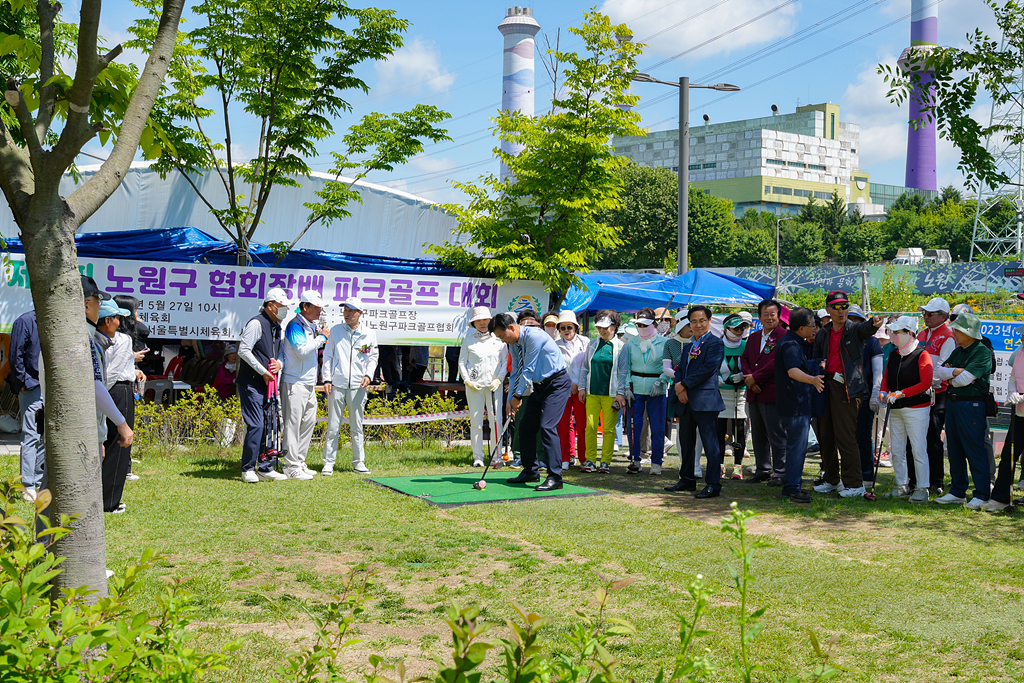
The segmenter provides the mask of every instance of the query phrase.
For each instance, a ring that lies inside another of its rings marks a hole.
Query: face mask
[[[726,334],[731,341],[738,341],[742,338],[742,334],[730,328],[726,330]]]
[[[911,334],[904,332],[898,332],[896,333],[892,333],[891,340],[901,353],[906,353],[909,348],[915,340]]]
[[[228,371],[232,372],[235,372],[236,370],[237,363],[225,363],[225,367]]]
[[[638,325],[638,336],[642,339],[650,339],[656,336],[657,332],[656,328],[652,326],[640,327]]]
[[[273,316],[279,321],[283,321],[287,316],[288,312],[287,308],[283,305],[277,304],[276,308],[276,312]]]
[[[545,332],[553,339],[558,339],[558,332],[556,327],[545,327]]]
[[[659,334],[666,335],[670,328],[670,324],[668,320],[664,320],[659,322],[657,326],[657,330]]]

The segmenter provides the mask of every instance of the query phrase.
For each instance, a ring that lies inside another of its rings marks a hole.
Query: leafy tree
[[[675,248],[678,225],[678,176],[669,169],[643,166],[629,161],[616,172],[622,183],[621,204],[618,208],[604,212],[596,217],[599,222],[618,228],[622,244],[600,254],[599,267],[605,269],[629,269],[660,268],[669,250]]]
[[[892,103],[901,104],[912,99],[914,89],[921,84],[923,72],[934,72],[934,97],[926,97],[924,102],[911,101],[911,106],[921,114],[915,125],[927,119],[935,122],[940,135],[960,150],[961,156],[958,167],[964,173],[966,186],[976,189],[984,185],[994,186],[1011,181],[987,147],[987,139],[994,135],[1002,137],[1007,143],[1018,146],[1024,143],[1024,126],[1019,122],[998,122],[984,126],[972,116],[981,90],[997,106],[1012,104],[1020,106],[1021,90],[1018,82],[1024,45],[1024,5],[1017,0],[984,0],[994,14],[1002,40],[993,39],[978,29],[967,35],[967,46],[962,48],[950,47],[919,48],[912,54],[911,66],[906,72],[892,65],[879,65],[878,71],[890,85],[889,96]]]
[[[192,11],[203,24],[182,36],[183,46],[175,57],[169,81],[153,112],[171,138],[154,167],[161,175],[176,170],[187,181],[238,247],[238,265],[247,265],[249,247],[274,187],[296,187],[312,173],[306,158],[317,156],[317,145],[335,133],[334,119],[350,112],[349,92],[368,93],[369,87],[355,72],[363,63],[388,59],[402,44],[402,34],[410,23],[396,17],[393,10],[351,8],[342,0],[203,0]],[[411,110],[391,116],[367,114],[343,136],[344,152],[333,152],[332,180],[316,193],[320,201],[307,204],[306,225],[291,243],[276,245],[282,258],[315,223],[329,223],[350,215],[346,205],[361,198],[351,187],[371,170],[391,170],[422,150],[422,140],[448,140],[447,133],[434,125],[450,116],[432,105],[418,105]],[[254,159],[240,161],[233,146],[240,141],[234,133],[240,114],[256,117],[260,134]],[[191,176],[214,169],[222,184],[216,193],[202,191]],[[153,36],[149,25],[136,26],[134,45],[146,46]],[[211,118],[215,113],[207,104],[212,102],[223,125],[223,141],[213,139]],[[342,173],[356,171],[352,180],[341,180]],[[158,0],[139,0],[149,6]]]
[[[463,271],[506,280],[529,279],[543,281],[550,290],[559,292],[555,306],[571,285],[579,281],[574,272],[587,272],[599,254],[619,246],[618,229],[597,218],[621,207],[622,180],[618,173],[626,159],[614,155],[610,144],[612,136],[640,135],[639,114],[623,106],[636,104],[639,98],[628,91],[643,45],[615,38],[629,33],[627,26],[613,26],[607,16],[595,12],[586,13],[583,25],[569,29],[584,43],[584,53],[560,52],[555,55],[564,67],[563,90],[554,99],[552,113],[531,117],[516,111],[503,111],[494,119],[499,138],[523,145],[519,155],[508,154],[497,148],[493,151],[511,172],[504,180],[492,174],[481,177],[478,183],[452,183],[468,195],[469,205],[447,204],[444,209],[459,219],[457,234],[466,236],[462,242],[428,246],[429,251]]]
[[[920,214],[926,208],[926,201],[922,195],[916,193],[904,192],[894,202],[890,211],[908,211]]]
[[[8,24],[17,31],[4,37],[1,52],[17,55],[25,78],[20,83],[8,81],[0,118],[0,185],[20,230],[31,280],[43,360],[46,367],[46,449],[49,486],[54,498],[47,514],[56,521],[63,515],[77,515],[72,532],[53,543],[54,554],[65,559],[63,573],[54,578],[54,589],[90,586],[99,597],[107,595],[104,524],[101,501],[100,462],[92,375],[82,369],[92,367],[89,333],[84,319],[75,232],[119,186],[141,143],[150,154],[160,133],[148,125],[150,110],[158,94],[174,50],[184,0],[164,0],[157,19],[152,22],[153,42],[142,74],[133,67],[119,67],[115,61],[123,48],[102,49],[97,33],[101,22],[101,0],[81,0],[77,31],[60,19],[61,6],[50,0],[8,0],[4,3],[21,22]],[[60,195],[60,182],[84,146],[97,135],[101,141],[114,140],[111,153],[92,177],[66,197]],[[64,51],[73,49],[74,56],[65,58]],[[26,21],[25,12],[31,13],[33,21]]]
[[[775,235],[777,216],[769,212],[748,209],[741,218],[737,220],[734,231],[735,237],[735,247],[731,261],[731,265],[738,267],[774,264],[775,260]]]
[[[850,225],[860,225],[867,221],[860,210],[858,205],[854,204],[853,209],[848,213],[847,224]]]
[[[716,198],[700,189],[690,186],[689,191],[689,249],[691,261],[701,267],[718,267],[728,263],[735,246],[734,226],[735,222],[732,200]]]
[[[819,265],[825,261],[825,250],[822,238],[822,227],[817,223],[808,223],[797,221],[788,221],[781,224],[780,251],[780,256],[783,263],[789,265]]]
[[[944,186],[940,192],[940,196],[933,200],[933,205],[940,206],[947,202],[951,202],[955,204],[961,204],[963,200],[961,192],[951,185]]]
[[[821,211],[822,207],[817,201],[815,197],[811,196],[806,203],[800,209],[797,216],[799,221],[805,223],[813,223],[819,221],[819,212]]]
[[[827,257],[833,257],[837,255],[837,244],[841,229],[848,224],[847,211],[847,204],[844,198],[839,195],[838,191],[834,190],[830,198],[817,212],[817,221],[823,229],[823,240]]]
[[[886,231],[879,223],[863,222],[864,223],[846,225],[841,229],[837,244],[837,260],[846,263],[867,263],[882,260],[884,253]]]

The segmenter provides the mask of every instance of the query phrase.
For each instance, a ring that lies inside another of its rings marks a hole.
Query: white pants
[[[474,462],[483,461],[483,427],[485,407],[490,424],[490,430],[492,442],[500,437],[498,420],[500,413],[498,398],[500,391],[492,392],[489,388],[481,390],[475,389],[466,385],[466,398],[471,418],[470,438]]]
[[[328,399],[328,425],[323,456],[324,467],[333,469],[336,460],[341,423],[346,406],[349,412],[348,422],[350,429],[353,456],[352,460],[353,466],[365,465],[365,459],[363,445],[363,418],[367,392],[367,388],[345,388],[334,386]]]
[[[283,465],[286,474],[302,470],[305,465],[308,451],[316,421],[317,403],[315,385],[292,384],[281,384],[281,397],[282,411],[284,415],[283,446],[286,452]]]
[[[891,409],[889,419],[891,460],[893,467],[897,485],[904,486],[909,484],[909,480],[906,445],[909,438],[913,452],[916,480],[920,488],[926,488],[930,478],[930,473],[927,449],[927,437],[930,408],[926,405],[918,408]]]

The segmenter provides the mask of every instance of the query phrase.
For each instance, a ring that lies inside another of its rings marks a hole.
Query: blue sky
[[[632,27],[637,41],[648,43],[639,68],[670,82],[684,75],[740,85],[744,91],[730,95],[694,89],[691,99],[691,121],[699,123],[706,113],[714,123],[768,115],[772,104],[788,114],[800,103],[839,102],[844,120],[861,125],[860,166],[871,173],[873,181],[901,185],[904,179],[907,112],[888,103],[885,84],[875,71],[878,62],[893,62],[910,40],[910,0],[604,0],[598,8]],[[368,178],[437,201],[457,201],[461,195],[448,186],[449,179],[469,180],[498,168],[491,151],[497,142],[488,132],[501,100],[502,38],[496,28],[510,3],[493,0],[434,2],[394,0],[376,3],[413,22],[403,47],[387,62],[366,65],[361,75],[373,88],[368,96],[353,97],[353,117],[338,121],[338,131],[370,111],[397,112],[422,102],[437,105],[453,115],[448,123],[452,142],[434,144],[404,167]],[[978,26],[991,32],[995,23],[982,0],[938,0],[940,43],[962,46],[966,32]],[[579,42],[565,29],[579,23],[593,2],[538,0],[530,4],[541,27],[537,46],[543,50],[561,28],[563,50]],[[656,131],[677,127],[675,88],[639,83],[633,86],[641,99],[642,125]],[[127,0],[109,0],[103,4],[102,33],[110,44],[126,38],[125,29],[139,13]],[[956,151],[940,140],[938,183],[960,185]],[[236,112],[236,154],[251,155],[257,146],[258,128]],[[538,60],[536,72],[537,111],[545,110],[551,94],[550,81]],[[68,18],[78,15],[75,1],[64,4]],[[95,142],[86,151],[99,156],[107,154]],[[328,162],[313,159],[314,170],[328,170]],[[328,140],[320,147],[323,156],[336,147]],[[975,114],[987,122],[988,106],[982,106]],[[143,56],[129,53],[126,58],[141,62]]]

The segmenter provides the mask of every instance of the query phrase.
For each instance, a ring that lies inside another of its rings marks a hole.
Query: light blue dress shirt
[[[510,393],[514,395],[522,395],[530,383],[541,382],[557,372],[567,369],[561,352],[555,341],[542,328],[519,326],[520,336],[517,342],[508,346],[512,361],[512,369],[510,387]]]

